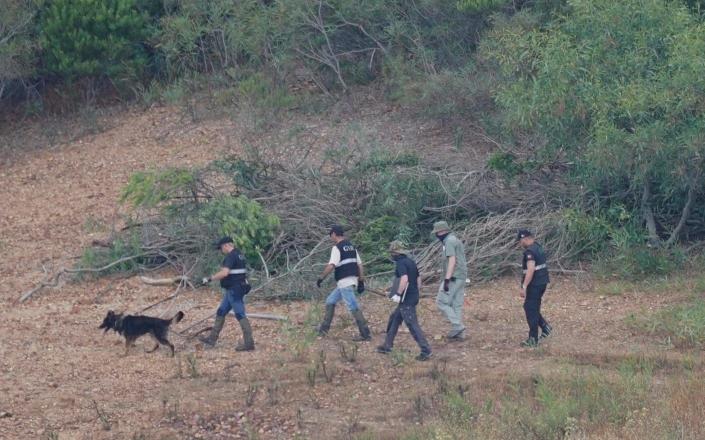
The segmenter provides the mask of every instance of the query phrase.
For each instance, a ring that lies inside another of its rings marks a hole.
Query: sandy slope
[[[178,356],[172,360],[163,352],[144,354],[141,342],[129,357],[122,357],[122,340],[112,333],[103,337],[96,329],[107,309],[136,310],[172,293],[168,288],[146,287],[134,279],[108,279],[64,286],[60,291],[50,290],[22,306],[12,302],[42,275],[42,264],[65,264],[93,239],[105,236],[100,226],[121,222],[116,201],[131,172],[152,167],[199,165],[213,159],[237,130],[229,121],[192,124],[168,108],[127,114],[107,132],[52,149],[29,153],[1,171],[0,248],[0,299],[4,313],[0,322],[0,413],[12,414],[0,419],[0,438],[46,438],[57,432],[60,439],[191,438],[246,438],[254,433],[264,439],[312,438],[317,439],[342,438],[367,427],[395,439],[394,431],[413,424],[413,398],[434,393],[429,371],[434,363],[406,363],[403,368],[394,368],[390,359],[373,352],[392,306],[382,299],[367,297],[362,301],[376,337],[374,343],[361,344],[357,363],[342,362],[338,344],[354,333],[349,319],[337,319],[331,337],[314,343],[304,360],[295,359],[288,339],[278,323],[255,321],[257,352],[237,355],[232,349],[239,332],[230,320],[218,349],[207,351],[175,334]],[[663,350],[628,332],[622,320],[629,313],[659,306],[666,297],[628,295],[600,299],[597,294],[569,279],[558,280],[549,293],[545,313],[554,323],[558,332],[540,353],[518,349],[516,344],[526,333],[513,279],[469,290],[467,310],[470,340],[451,346],[439,340],[446,326],[429,298],[419,307],[422,325],[432,338],[436,362],[446,363],[450,375],[465,379],[471,387],[485,387],[508,375],[524,374],[534,368],[551,368],[560,357],[578,353],[620,356],[633,351],[653,352]],[[186,310],[186,319],[174,328],[181,329],[214,311],[218,294],[200,289],[154,310],[154,314],[172,314],[178,309]],[[249,311],[265,311],[289,315],[297,325],[303,325],[307,304],[252,303]],[[330,384],[320,380],[312,389],[307,383],[307,370],[322,351],[336,372]],[[399,346],[416,351],[407,332],[399,334]],[[252,406],[245,405],[248,388],[253,393]]]

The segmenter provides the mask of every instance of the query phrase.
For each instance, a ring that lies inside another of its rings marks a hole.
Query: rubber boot
[[[359,336],[355,336],[352,340],[357,342],[364,341],[369,341],[371,338],[370,331],[367,323],[361,310],[358,309],[354,311],[353,310],[352,314],[357,324],[359,331]]]
[[[243,341],[238,343],[235,349],[237,351],[251,351],[255,350],[255,346],[251,327],[248,318],[245,317],[239,321],[243,335]]]
[[[541,328],[541,334],[538,339],[543,339],[549,337],[552,333],[553,329],[551,325],[547,323],[542,327]]]
[[[318,328],[318,332],[319,336],[325,336],[328,332],[333,319],[334,314],[335,310],[335,305],[326,305],[324,317],[322,322]]]
[[[202,342],[208,346],[213,347],[216,343],[219,337],[219,335],[224,325],[225,320],[225,316],[216,316],[213,326],[210,333],[207,337],[203,338],[199,338]]]

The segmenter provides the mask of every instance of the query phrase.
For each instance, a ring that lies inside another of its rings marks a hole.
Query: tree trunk
[[[649,244],[656,246],[661,242],[656,229],[656,224],[653,212],[650,203],[651,202],[650,179],[646,178],[643,191],[641,205],[642,211],[649,236]]]
[[[680,219],[677,225],[666,242],[667,247],[674,244],[677,240],[690,215],[691,210],[695,199],[695,182],[691,182],[688,189],[686,204],[684,205]]]

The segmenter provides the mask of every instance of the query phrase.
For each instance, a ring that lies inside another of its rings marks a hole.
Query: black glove
[[[446,293],[447,292],[449,291],[449,287],[451,280],[452,279],[445,279],[443,283],[443,289]]]
[[[365,290],[365,288],[364,281],[360,280],[358,284],[357,289],[358,294],[362,294]]]
[[[319,278],[318,280],[317,278],[316,284],[318,288],[320,288],[322,284],[323,280],[324,279]]]

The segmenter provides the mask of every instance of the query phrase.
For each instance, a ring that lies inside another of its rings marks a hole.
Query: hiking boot
[[[391,353],[392,349],[387,347],[383,345],[381,345],[376,348],[376,352],[379,353],[383,354],[387,354]]]
[[[552,333],[552,327],[548,324],[546,324],[542,329],[541,335],[539,336],[539,340],[542,339],[549,337]]]
[[[214,347],[219,337],[219,335],[224,325],[225,320],[225,316],[216,316],[214,324],[208,337],[201,337],[198,339],[206,345],[206,346],[211,348]]]
[[[359,335],[352,338],[353,341],[358,342],[367,341],[371,340],[371,334],[367,323],[361,310],[358,309],[352,312],[353,317],[354,317],[359,330]]]
[[[453,331],[448,334],[446,338],[448,342],[461,342],[465,340],[465,329],[463,329],[459,331]]]
[[[242,330],[243,336],[243,341],[239,342],[235,348],[236,351],[251,351],[255,350],[255,346],[251,327],[248,318],[244,318],[239,321]]]
[[[534,348],[538,347],[538,342],[536,338],[530,337],[526,339],[528,340],[523,341],[520,345],[522,347],[530,348]]]
[[[319,326],[317,330],[319,336],[326,336],[330,328],[331,322],[332,322],[335,310],[335,305],[326,305],[325,312],[323,320]]]
[[[432,353],[427,353],[423,352],[421,353],[415,357],[415,360],[420,361],[426,361],[430,359],[432,355]]]

